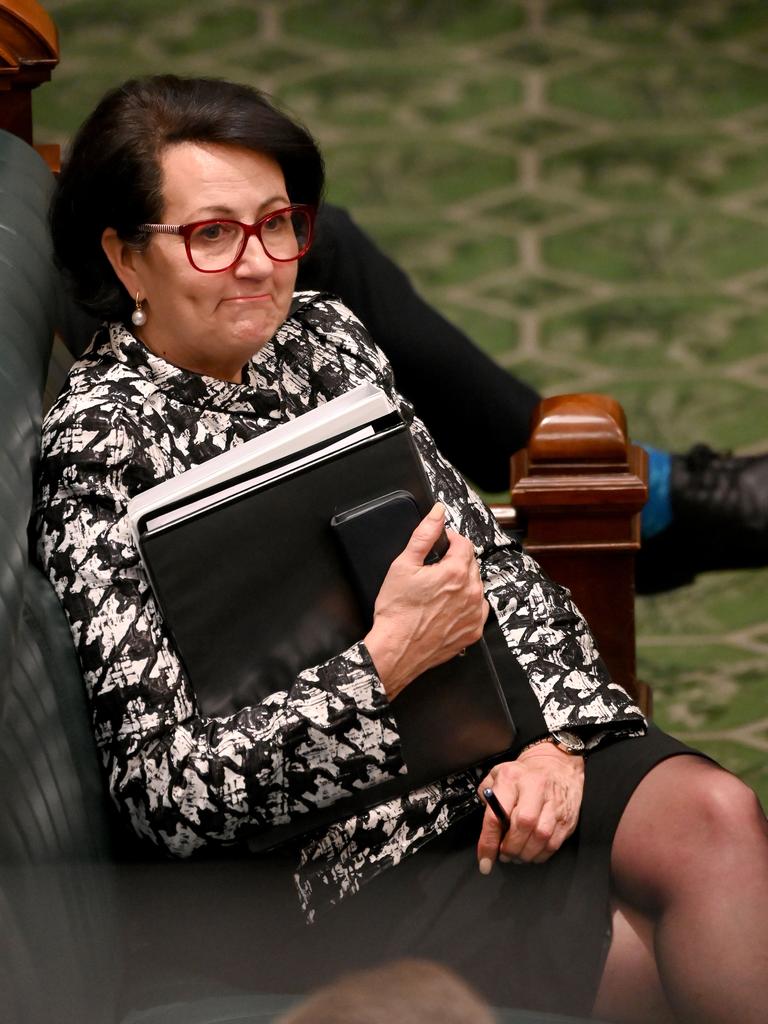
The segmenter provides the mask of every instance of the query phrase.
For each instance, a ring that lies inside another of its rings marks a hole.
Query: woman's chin
[[[265,311],[260,315],[246,315],[244,310],[236,322],[230,325],[228,333],[233,345],[244,351],[250,351],[251,355],[259,351],[273,336],[283,321],[273,314],[267,316]]]

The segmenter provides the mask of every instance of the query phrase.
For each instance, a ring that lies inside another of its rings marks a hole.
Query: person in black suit
[[[528,443],[531,415],[541,397],[530,385],[508,373],[420,296],[404,273],[355,222],[347,211],[326,202],[320,210],[313,247],[300,264],[298,287],[326,291],[337,295],[360,318],[391,363],[401,392],[415,404],[441,450],[465,476],[489,493],[508,489],[510,454]],[[768,565],[768,455],[738,456],[717,453],[704,445],[697,445],[683,455],[650,449],[650,495],[643,516],[643,545],[637,564],[638,590],[646,592],[665,590],[691,581],[698,572],[709,569]]]

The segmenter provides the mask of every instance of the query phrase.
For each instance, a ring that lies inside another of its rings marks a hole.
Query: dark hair
[[[60,177],[50,212],[55,258],[70,280],[76,298],[87,310],[105,319],[127,319],[133,304],[102,251],[101,238],[106,227],[114,228],[120,238],[142,249],[150,237],[137,229],[140,224],[161,221],[163,207],[161,157],[167,146],[182,141],[240,146],[272,157],[282,169],[290,201],[318,207],[324,183],[323,160],[309,131],[281,111],[263,93],[251,87],[219,79],[178,77],[166,75],[132,79],[107,93],[76,134]]]

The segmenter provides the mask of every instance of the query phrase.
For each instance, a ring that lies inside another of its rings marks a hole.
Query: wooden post
[[[602,655],[614,679],[625,687],[650,713],[651,696],[649,688],[636,680],[634,605],[634,560],[640,545],[640,512],[647,498],[647,463],[645,450],[628,442],[624,413],[618,403],[605,395],[563,395],[543,400],[535,415],[529,447],[513,455],[511,501],[525,533],[525,547],[553,579],[569,588],[576,603],[589,622]]]
[[[49,79],[59,60],[58,37],[56,27],[48,14],[36,0],[0,0],[0,127],[33,145],[31,90]],[[54,172],[58,172],[60,161],[59,148],[56,144],[36,147]]]

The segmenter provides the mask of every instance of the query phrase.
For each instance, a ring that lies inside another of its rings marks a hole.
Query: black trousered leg
[[[328,291],[338,296],[358,316],[392,364],[398,389],[413,403],[445,456],[472,481],[486,491],[497,492],[509,489],[509,455],[528,443],[531,415],[540,397],[531,387],[507,373],[419,296],[404,273],[391,261],[342,209],[326,204],[318,216],[317,235],[309,254],[300,262],[298,288]]]

